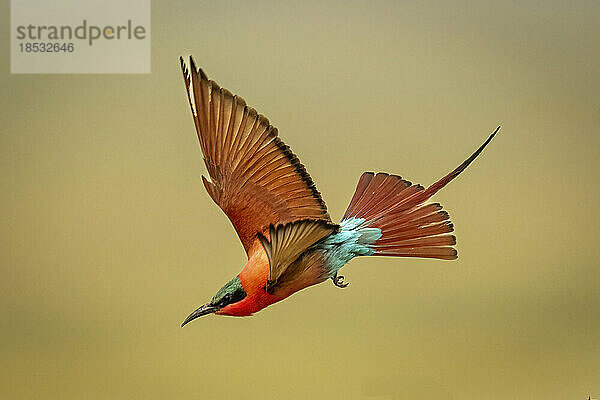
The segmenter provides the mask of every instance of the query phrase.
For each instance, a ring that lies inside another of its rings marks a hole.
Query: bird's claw
[[[331,277],[333,283],[336,287],[343,288],[347,287],[350,284],[348,283],[344,283],[344,276],[340,275],[337,274],[337,271],[333,277]]]

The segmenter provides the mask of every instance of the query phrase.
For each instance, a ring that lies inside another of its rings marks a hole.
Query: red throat
[[[284,297],[269,295],[265,290],[265,285],[269,276],[269,264],[268,259],[261,245],[257,242],[258,246],[257,251],[251,252],[252,256],[250,257],[248,262],[238,276],[247,295],[243,300],[229,305],[216,312],[216,314],[234,316],[248,316],[274,303],[283,299]]]

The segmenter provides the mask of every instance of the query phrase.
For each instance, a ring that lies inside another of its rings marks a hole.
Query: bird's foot
[[[350,284],[348,283],[344,283],[344,276],[340,275],[337,274],[337,271],[333,277],[331,277],[333,283],[336,287],[343,288],[347,287]]]

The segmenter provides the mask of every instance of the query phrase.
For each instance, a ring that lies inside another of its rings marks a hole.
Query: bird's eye
[[[223,297],[222,302],[224,304],[229,304],[231,302],[233,295],[229,293],[228,293]]]

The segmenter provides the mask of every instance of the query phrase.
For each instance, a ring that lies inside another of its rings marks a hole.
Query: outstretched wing
[[[266,235],[270,226],[306,219],[331,222],[325,204],[305,168],[287,146],[277,137],[278,133],[265,117],[246,105],[245,101],[207,78],[203,71],[197,68],[190,56],[190,72],[181,57],[181,66],[195,125],[211,182],[203,176],[203,182],[209,194],[230,219],[247,253],[257,238],[258,234]]]

